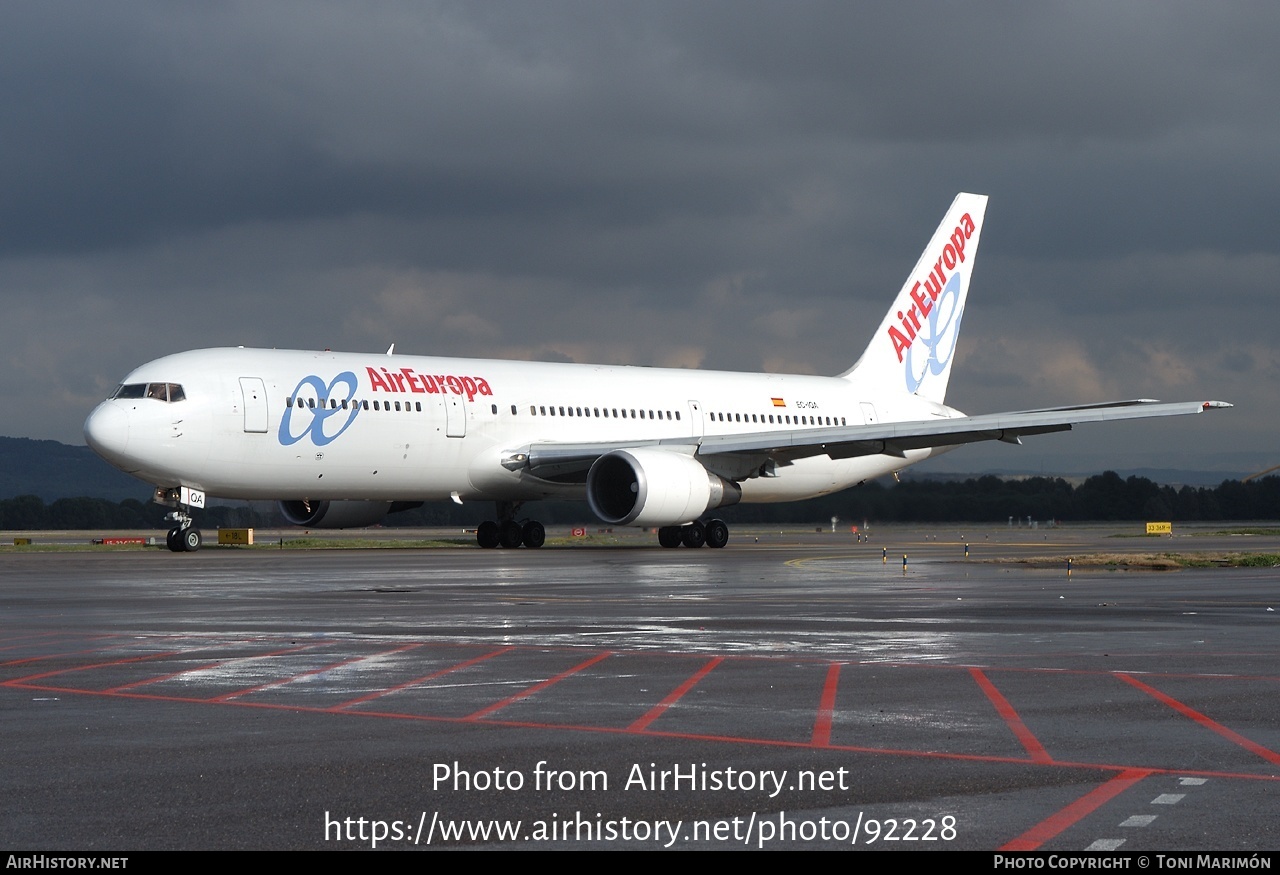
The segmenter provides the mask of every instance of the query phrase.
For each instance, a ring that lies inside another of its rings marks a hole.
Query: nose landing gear
[[[185,528],[180,525],[171,528],[166,535],[166,545],[171,552],[194,552],[199,550],[202,545],[202,534],[200,530],[191,525],[189,520]]]
[[[165,521],[172,524],[166,535],[166,547],[173,552],[195,552],[202,546],[203,540],[200,530],[194,526],[194,520],[190,513],[191,506],[204,507],[204,493],[183,487],[179,489],[168,489],[157,486],[152,501],[175,509],[165,515]]]

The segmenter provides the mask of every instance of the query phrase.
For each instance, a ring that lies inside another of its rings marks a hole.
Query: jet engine
[[[290,524],[308,528],[334,529],[367,527],[381,522],[393,508],[393,502],[363,501],[328,501],[290,500],[278,502],[280,512]]]
[[[592,511],[603,521],[616,525],[663,526],[682,524],[694,521],[709,509],[736,504],[741,498],[741,487],[709,472],[693,457],[679,452],[642,448],[627,450],[615,450],[599,457],[590,468],[587,478],[587,498]]]

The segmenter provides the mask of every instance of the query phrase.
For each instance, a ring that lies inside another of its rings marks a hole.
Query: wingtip
[[[1215,409],[1225,409],[1235,406],[1231,403],[1219,401],[1205,401],[1202,406],[1204,410]]]

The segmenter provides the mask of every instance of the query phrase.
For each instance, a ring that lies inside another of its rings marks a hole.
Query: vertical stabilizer
[[[874,385],[876,393],[904,391],[941,404],[944,400],[965,305],[988,196],[962,193],[957,196],[860,359],[842,377]]]

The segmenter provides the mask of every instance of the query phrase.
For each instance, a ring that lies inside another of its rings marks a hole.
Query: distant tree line
[[[959,481],[910,480],[895,484],[879,481],[804,504],[809,513],[802,518],[784,515],[787,506],[743,505],[726,509],[724,516],[739,522],[828,521],[834,515],[846,521],[911,522],[1006,522],[1010,516],[1017,519],[1076,521],[1104,520],[1192,521],[1280,519],[1280,477],[1274,476],[1248,482],[1228,480],[1216,487],[1162,486],[1146,478],[1132,476],[1126,479],[1110,471],[1090,477],[1077,487],[1061,478],[1006,479],[991,475]],[[784,516],[774,516],[773,510],[783,510]]]
[[[99,498],[63,498],[46,505],[37,495],[24,495],[0,501],[0,530],[35,530],[44,529],[67,530],[165,529],[164,517],[171,509],[152,503],[129,498],[119,503]],[[256,513],[250,507],[218,506],[199,512],[200,525],[207,527],[229,527],[253,525],[271,525],[270,515]]]
[[[1125,479],[1110,470],[1074,486],[1062,478],[1006,479],[991,475],[959,481],[910,480],[899,483],[877,481],[824,498],[786,504],[743,504],[713,512],[732,523],[828,524],[833,515],[847,522],[1006,522],[1008,518],[1064,521],[1113,520],[1188,521],[1280,519],[1280,477],[1272,476],[1248,482],[1228,480],[1215,487],[1163,486],[1136,475]],[[38,496],[25,495],[0,501],[0,530],[60,529],[162,529],[167,508],[131,499],[117,503],[97,498],[63,498],[46,505]],[[429,502],[419,508],[387,517],[386,526],[472,526],[492,515],[491,503]],[[216,505],[196,514],[202,528],[284,525],[272,503],[257,502],[251,505]],[[526,510],[546,524],[573,523],[590,519],[582,503],[538,502]]]

